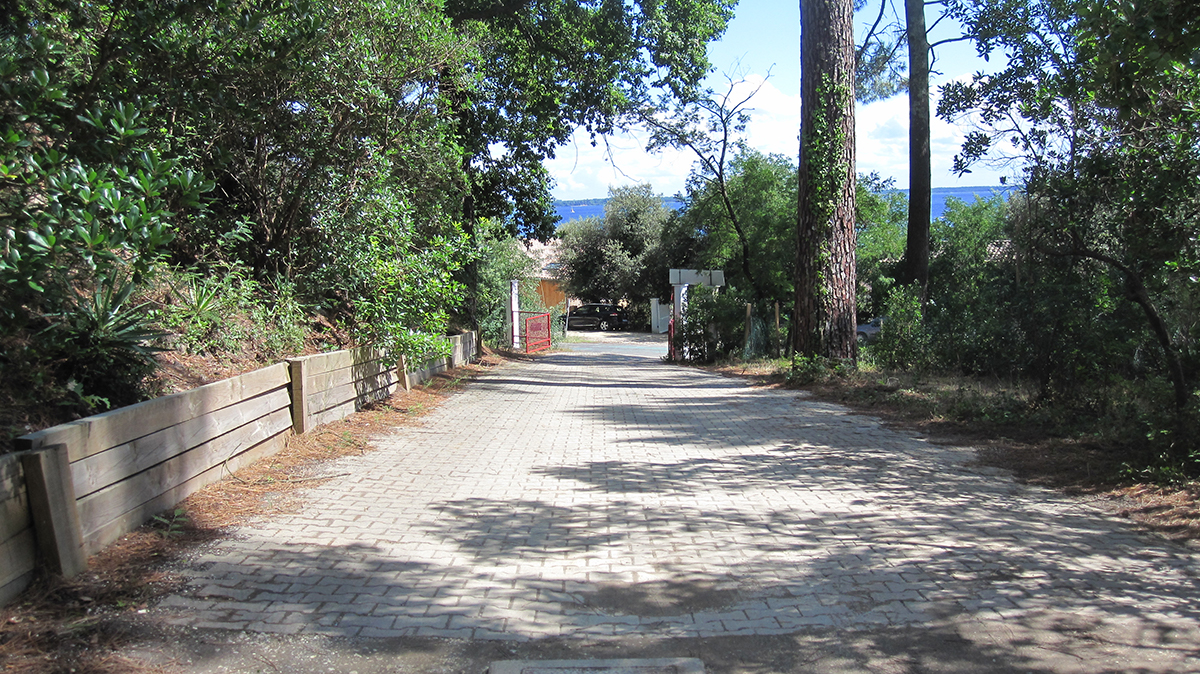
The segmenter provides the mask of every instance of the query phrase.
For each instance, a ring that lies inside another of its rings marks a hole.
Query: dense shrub
[[[745,339],[746,300],[736,292],[700,286],[689,287],[687,298],[687,309],[682,326],[675,326],[675,337],[677,348],[682,347],[685,361],[698,363],[709,363],[741,354]]]

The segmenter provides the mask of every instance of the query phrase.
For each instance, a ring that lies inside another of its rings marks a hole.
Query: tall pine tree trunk
[[[855,251],[854,211],[855,207],[854,94],[855,50],[853,35],[853,0],[801,0],[801,92],[802,104],[795,312],[795,354],[848,359],[856,358]]]
[[[909,213],[902,282],[917,284],[923,301],[927,296],[931,207],[930,111],[929,90],[930,51],[924,13],[924,0],[905,0],[909,60],[910,168]]]

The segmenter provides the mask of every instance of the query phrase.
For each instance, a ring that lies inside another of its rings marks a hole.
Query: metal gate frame
[[[551,313],[539,313],[524,319],[525,324],[524,337],[526,354],[530,354],[551,348]]]

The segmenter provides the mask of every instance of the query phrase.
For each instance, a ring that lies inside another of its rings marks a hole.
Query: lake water
[[[931,218],[936,219],[944,214],[946,200],[952,197],[971,204],[977,197],[988,198],[995,194],[1009,195],[1015,188],[1008,186],[967,186],[965,187],[933,188],[931,195]],[[563,222],[590,217],[604,217],[604,205],[573,204],[569,202],[556,202],[556,210]],[[681,202],[669,198],[664,200],[664,205],[677,210],[682,206]],[[909,190],[899,190],[907,196]]]

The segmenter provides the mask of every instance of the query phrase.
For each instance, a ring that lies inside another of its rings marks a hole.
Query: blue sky
[[[798,153],[799,99],[799,16],[798,1],[742,0],[723,40],[710,46],[709,57],[715,69],[708,86],[724,92],[731,78],[745,81],[744,86],[763,86],[749,105],[753,108],[746,138],[750,145],[760,150],[794,156]],[[637,131],[613,136],[593,148],[586,134],[578,134],[573,142],[559,149],[557,157],[546,164],[555,180],[554,196],[563,200],[606,196],[609,187],[648,182],[659,192],[669,196],[681,191],[695,158],[683,152],[667,151],[655,154],[645,153],[645,133]],[[894,178],[898,187],[907,188],[908,119],[906,95],[858,107],[856,112],[858,172],[878,171],[882,176]],[[951,161],[971,123],[965,120],[952,125],[934,118],[931,142],[934,187],[997,185],[1004,172],[981,165],[960,179],[950,171]],[[931,88],[955,79],[969,77],[974,71],[995,69],[976,56],[972,43],[962,42],[939,47]],[[958,27],[942,22],[933,41],[954,35]],[[873,15],[860,17],[860,23],[875,19]]]

